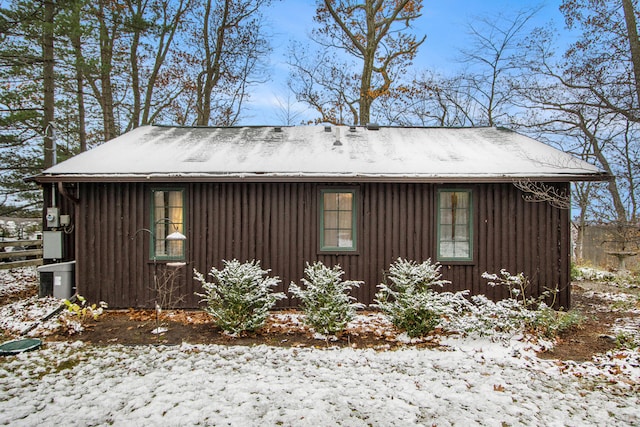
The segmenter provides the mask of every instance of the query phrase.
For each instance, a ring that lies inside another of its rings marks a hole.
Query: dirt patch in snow
[[[97,320],[86,323],[84,332],[70,336],[62,332],[50,336],[49,340],[80,340],[98,345],[119,344],[131,345],[144,344],[178,344],[183,343],[254,345],[264,344],[276,346],[303,347],[337,346],[341,347],[390,349],[408,345],[397,341],[398,331],[391,325],[385,322],[379,312],[359,312],[360,323],[349,328],[345,334],[332,341],[318,340],[301,322],[300,312],[292,311],[275,312],[269,319],[265,328],[258,332],[238,337],[231,337],[222,333],[211,321],[208,315],[201,311],[163,311],[157,320],[154,311],[148,310],[107,311]],[[593,290],[606,291],[614,295],[621,290],[612,286],[603,289],[601,284],[580,283],[573,285],[572,305],[587,318],[582,326],[563,333],[554,348],[539,354],[541,358],[581,361],[590,361],[594,356],[616,348],[617,344],[612,328],[618,319],[640,316],[636,313],[612,308],[616,303],[599,298]],[[434,334],[432,340],[410,345],[438,347],[438,334]],[[164,331],[160,334],[152,333],[158,326]]]
[[[202,311],[194,311],[182,310],[162,312],[157,319],[154,310],[136,310],[116,311],[106,311],[96,320],[83,323],[85,329],[81,333],[70,336],[61,332],[49,336],[46,340],[59,341],[80,339],[85,342],[101,345],[116,344],[132,345],[151,344],[175,345],[183,343],[200,344],[267,345],[285,347],[341,347],[390,349],[406,345],[398,342],[395,338],[399,332],[388,324],[376,326],[376,322],[382,322],[380,314],[373,312],[362,312],[358,317],[367,319],[349,328],[343,335],[324,340],[314,337],[312,332],[300,322],[300,311],[279,311],[270,316],[265,326],[257,332],[235,337],[227,335],[212,323],[208,314]],[[421,347],[438,347],[437,340],[412,344]]]
[[[581,282],[572,284],[572,306],[586,317],[585,322],[578,328],[571,329],[562,334],[553,348],[543,353],[539,353],[539,357],[550,359],[573,360],[579,362],[592,360],[593,356],[604,353],[617,347],[616,337],[612,329],[618,319],[638,317],[639,313],[615,309],[616,302],[609,301],[597,296],[602,292],[607,292],[615,295],[620,293],[621,289],[605,283],[589,282]],[[627,307],[633,309],[633,303]]]

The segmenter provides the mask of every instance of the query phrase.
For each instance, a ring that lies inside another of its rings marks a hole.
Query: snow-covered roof
[[[464,181],[470,182],[495,181],[509,181],[528,178],[542,181],[568,181],[602,179],[606,175],[598,168],[559,150],[513,131],[491,127],[477,128],[357,127],[342,126],[252,127],[188,127],[144,126],[129,132],[104,144],[47,169],[35,179],[40,182],[63,181],[130,181],[135,180],[170,181],[303,181],[391,181],[395,180],[421,182]]]

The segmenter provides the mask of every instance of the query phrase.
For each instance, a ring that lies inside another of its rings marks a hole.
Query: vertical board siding
[[[378,284],[384,280],[384,271],[399,257],[420,261],[430,259],[436,261],[436,232],[437,184],[380,183],[352,184],[359,189],[358,212],[358,253],[327,254],[318,252],[318,192],[327,184],[307,183],[194,183],[181,185],[185,188],[186,247],[187,265],[178,271],[176,282],[180,289],[180,307],[197,307],[200,298],[193,294],[202,290],[192,278],[194,268],[206,275],[212,267],[223,268],[222,259],[260,260],[262,267],[282,280],[276,291],[286,292],[291,281],[300,283],[306,262],[321,261],[330,267],[339,263],[345,272],[344,279],[365,281],[352,294],[367,305],[374,302]],[[538,295],[547,288],[561,288],[556,303],[567,308],[569,302],[569,213],[544,203],[525,202],[520,191],[510,184],[478,184],[456,187],[473,189],[474,261],[469,263],[442,263],[442,277],[452,282],[443,290],[456,291],[468,289],[475,294],[482,293],[495,300],[508,296],[507,289],[488,286],[481,276],[483,272],[497,273],[503,268],[514,274],[522,272],[531,280],[531,293]],[[152,307],[156,297],[153,286],[154,265],[150,258],[150,235],[144,229],[150,230],[150,190],[160,186],[141,183],[120,183],[116,184],[80,184],[80,203],[76,207],[76,254],[78,274],[78,292],[93,301],[106,301],[113,308]],[[164,263],[155,264],[156,277],[161,281],[170,273]],[[282,308],[296,303],[289,298],[279,303]]]

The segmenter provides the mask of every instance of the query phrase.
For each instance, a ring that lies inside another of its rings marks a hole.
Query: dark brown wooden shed
[[[531,279],[531,295],[538,295],[547,288],[558,289],[557,304],[567,308],[570,303],[570,210],[542,200],[546,191],[569,195],[571,181],[604,179],[604,174],[596,167],[516,132],[494,128],[421,128],[320,126],[298,127],[243,127],[225,128],[144,126],[48,169],[34,179],[44,187],[46,209],[55,206],[53,213],[70,216],[63,224],[52,222],[50,230],[63,232],[64,252],[57,261],[75,260],[77,292],[92,301],[106,301],[111,308],[152,307],[155,301],[154,278],[162,285],[173,284],[173,301],[180,307],[197,307],[199,284],[192,279],[194,268],[205,273],[213,266],[221,268],[223,259],[256,260],[283,280],[279,290],[285,291],[291,281],[300,282],[306,262],[321,261],[329,266],[341,264],[347,278],[365,282],[354,294],[362,302],[370,305],[387,268],[398,257],[421,261],[429,259],[442,263],[442,275],[452,283],[446,290],[469,290],[474,294],[484,294],[495,300],[507,297],[506,290],[487,286],[482,272],[522,272]],[[522,189],[521,183],[533,183],[537,191],[534,195]],[[176,231],[187,240],[171,239]]]

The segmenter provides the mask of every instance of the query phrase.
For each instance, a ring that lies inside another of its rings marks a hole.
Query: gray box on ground
[[[68,262],[49,264],[38,267],[38,272],[40,273],[53,272],[53,297],[61,299],[69,299],[74,294],[75,288],[74,283],[75,275],[74,273],[76,260]]]

